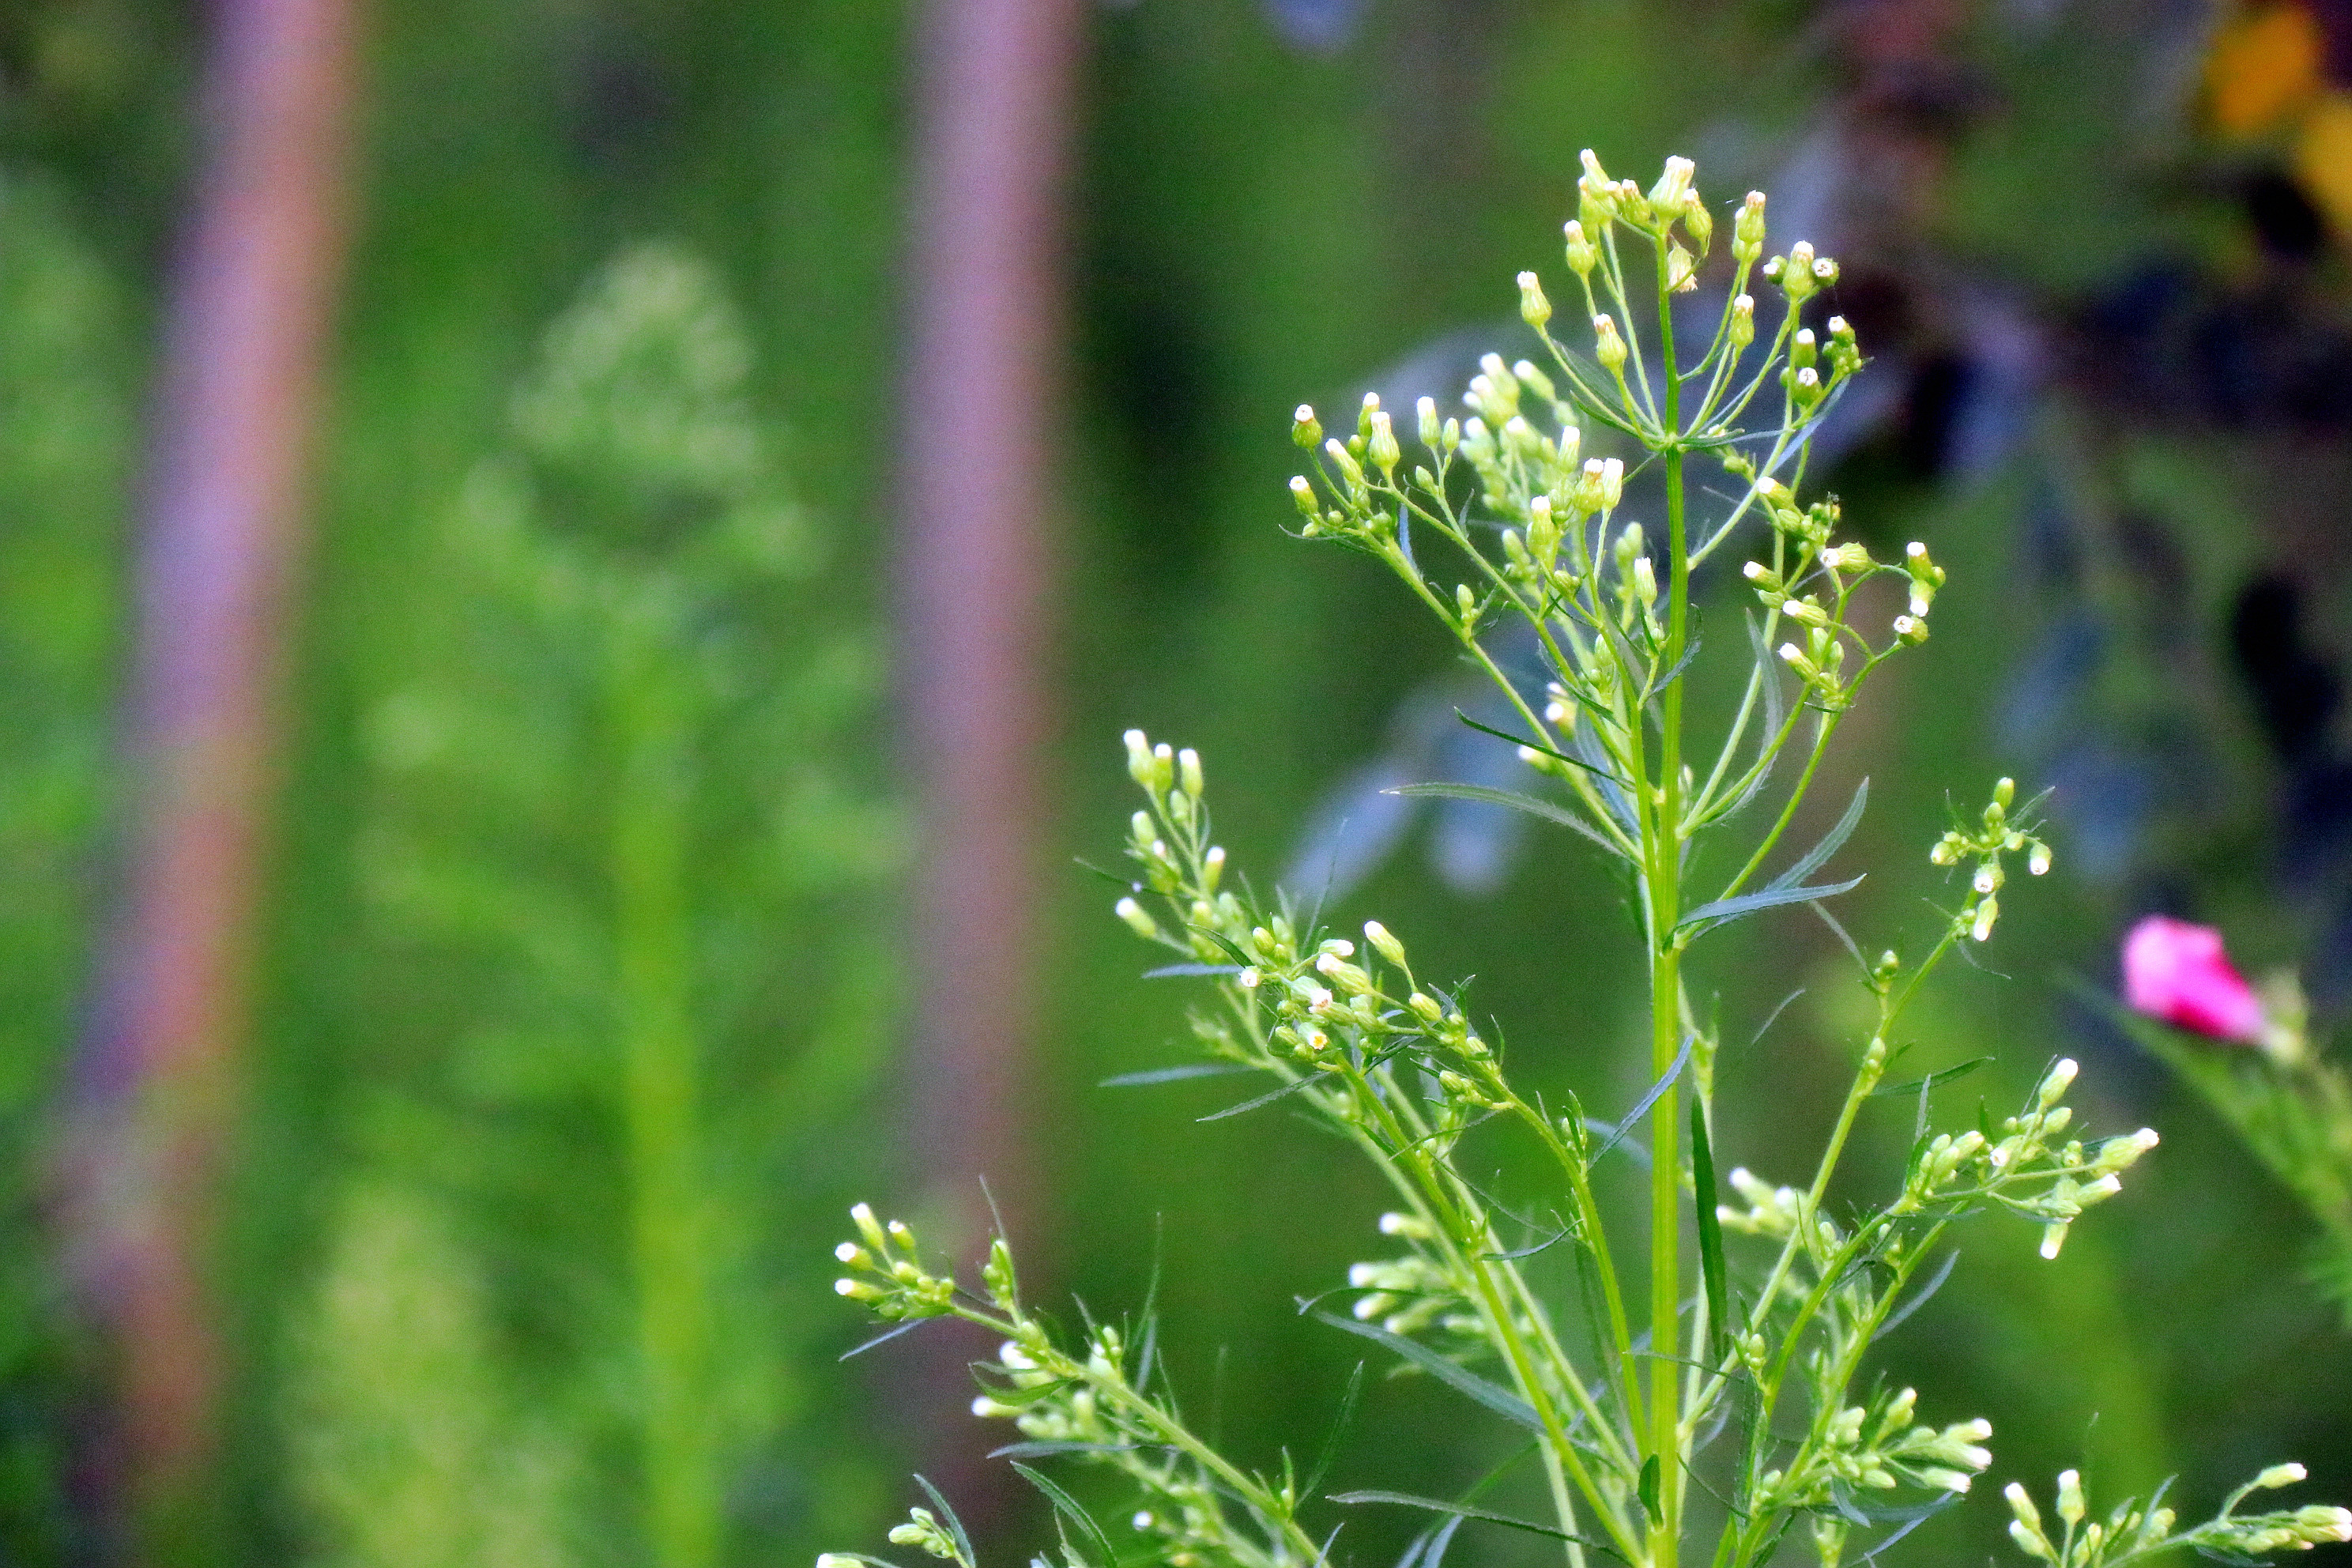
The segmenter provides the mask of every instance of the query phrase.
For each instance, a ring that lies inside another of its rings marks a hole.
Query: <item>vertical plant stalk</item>
[[[1681,1232],[1679,1215],[1678,1091],[1671,1086],[1659,1095],[1652,1118],[1652,1281],[1651,1452],[1659,1458],[1658,1508],[1651,1527],[1651,1568],[1675,1568],[1680,1529],[1681,1475],[1678,1390],[1682,1372],[1676,1362]],[[1670,1071],[1680,1052],[1681,1020],[1678,935],[1683,836],[1681,772],[1683,682],[1677,678],[1662,695],[1659,775],[1651,792],[1656,805],[1649,878],[1653,898],[1654,948],[1651,968],[1654,1082]],[[1676,355],[1665,252],[1661,247],[1657,265],[1658,313],[1663,359],[1663,425],[1672,443],[1664,451],[1670,562],[1666,664],[1679,663],[1686,643],[1689,572],[1680,417],[1682,373]]]
[[[224,1359],[205,1283],[215,1176],[230,1125],[236,1049],[249,1025],[248,976],[279,732],[278,690],[310,451],[344,242],[354,22],[347,0],[223,0],[204,90],[209,143],[171,311],[147,474],[126,754],[138,785],[129,866],[100,963],[95,1021],[77,1067],[64,1176],[71,1261],[118,1347],[124,1503],[163,1529],[196,1500],[212,1451]]]
[[[664,635],[675,629],[656,605],[639,602],[618,616],[608,670],[610,719],[618,766],[610,839],[617,990],[640,1382],[640,1458],[647,1538],[659,1568],[707,1568],[718,1557],[722,1495],[712,1418],[711,1318],[699,1114],[699,1044],[693,1022],[691,915],[686,892],[693,790],[688,721],[692,696],[682,688]]]
[[[1073,87],[1083,10],[1077,0],[933,0],[924,17],[912,352],[903,462],[902,679],[924,825],[912,947],[919,963],[909,1132],[929,1190],[927,1207],[948,1212],[968,1241],[984,1233],[982,1177],[1016,1227],[1030,1187],[1020,1132],[1022,1047],[1034,1025],[1035,911],[1049,906],[1038,875],[1040,805],[1049,797],[1045,771],[1053,407],[1065,334],[1059,263]],[[953,1452],[928,1459],[942,1485],[978,1484],[977,1455]],[[950,1387],[965,1380],[963,1349],[943,1344],[920,1374]],[[939,1432],[927,1446],[959,1450],[969,1442]]]

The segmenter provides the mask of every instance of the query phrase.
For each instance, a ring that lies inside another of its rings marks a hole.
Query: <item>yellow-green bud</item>
[[[1694,256],[1678,242],[1669,242],[1666,262],[1666,287],[1670,292],[1687,292],[1696,288],[1696,265]]]
[[[1540,330],[1551,317],[1552,308],[1541,287],[1538,278],[1533,271],[1521,271],[1517,279],[1520,293],[1520,311],[1523,319],[1531,327]]]
[[[1611,316],[1605,312],[1594,315],[1593,325],[1596,336],[1595,358],[1603,369],[1612,374],[1620,372],[1626,362],[1628,355],[1627,348]]]
[[[1711,213],[1696,190],[1686,192],[1680,216],[1685,229],[1701,255],[1706,254],[1711,242],[1713,221]]]
[[[1369,455],[1375,467],[1391,479],[1396,467],[1402,457],[1400,446],[1393,433],[1390,416],[1384,412],[1374,411],[1368,415],[1371,428],[1369,444]]]
[[[1583,223],[1572,220],[1564,225],[1565,256],[1568,264],[1580,279],[1588,279],[1598,259],[1597,248],[1587,239]]]
[[[1301,403],[1294,412],[1293,440],[1302,450],[1313,450],[1323,438],[1323,431],[1311,405]]]
[[[1735,350],[1743,350],[1754,341],[1756,331],[1754,313],[1755,302],[1752,294],[1741,293],[1731,301],[1730,315],[1727,330],[1727,340]]]
[[[1751,191],[1746,197],[1735,222],[1734,237],[1735,255],[1745,253],[1743,259],[1750,259],[1759,252],[1766,237],[1765,212],[1767,198],[1761,191]]]

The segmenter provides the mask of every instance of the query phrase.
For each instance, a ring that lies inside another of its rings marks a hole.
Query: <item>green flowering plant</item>
[[[1826,837],[1771,870],[1835,733],[1881,665],[1923,641],[1944,573],[1920,543],[1886,562],[1841,532],[1837,501],[1801,496],[1811,437],[1864,360],[1851,325],[1819,310],[1838,266],[1801,242],[1768,258],[1762,194],[1733,211],[1721,305],[1696,311],[1717,223],[1680,158],[1645,192],[1586,155],[1565,256],[1590,335],[1562,342],[1540,279],[1519,275],[1520,307],[1543,361],[1485,359],[1456,418],[1421,399],[1411,459],[1391,415],[1369,395],[1344,436],[1300,407],[1293,434],[1317,469],[1290,482],[1305,537],[1332,541],[1386,563],[1507,700],[1533,789],[1413,786],[1515,807],[1578,834],[1628,873],[1647,983],[1651,1089],[1615,1129],[1518,1089],[1454,991],[1417,973],[1405,943],[1376,921],[1355,942],[1253,896],[1213,840],[1202,759],[1130,731],[1127,764],[1145,797],[1128,835],[1136,883],[1117,914],[1207,986],[1192,1025],[1208,1065],[1262,1074],[1261,1101],[1286,1100],[1355,1145],[1390,1184],[1396,1205],[1377,1222],[1391,1253],[1352,1270],[1353,1312],[1317,1315],[1440,1381],[1524,1434],[1550,1504],[1541,1520],[1386,1491],[1319,1495],[1323,1468],[1245,1471],[1184,1423],[1147,1333],[1097,1321],[1061,1336],[1024,1300],[1002,1236],[971,1292],[923,1261],[912,1233],[860,1207],[838,1289],[889,1321],[954,1314],[1003,1337],[975,1409],[1017,1426],[1016,1460],[1064,1454],[1120,1472],[1139,1502],[1123,1531],[1108,1528],[1041,1470],[1023,1466],[1058,1510],[1070,1567],[1309,1568],[1330,1546],[1301,1516],[1330,1503],[1413,1505],[1439,1516],[1409,1555],[1433,1568],[1465,1519],[1553,1537],[1570,1568],[1601,1555],[1642,1568],[1761,1564],[1798,1529],[1834,1568],[1856,1527],[1895,1526],[1869,1556],[1963,1493],[1991,1462],[1988,1421],[1924,1419],[1919,1394],[1864,1381],[1872,1343],[1937,1283],[1919,1275],[1956,1220],[1990,1210],[2033,1223],[2045,1258],[2158,1140],[2148,1130],[2086,1141],[2073,1131],[2073,1061],[2056,1061],[2013,1116],[1941,1132],[1923,1124],[1896,1183],[1861,1210],[1824,1202],[1861,1108],[1882,1087],[1906,1008],[1954,951],[1991,938],[2009,867],[2045,871],[2051,855],[2008,779],[1931,847],[1930,861],[1966,879],[1924,955],[1854,955],[1875,1009],[1841,1110],[1813,1171],[1791,1186],[1716,1164],[1712,1108],[1719,1026],[1694,1009],[1685,960],[1708,933],[1764,910],[1821,903],[1854,884],[1813,879],[1860,819],[1863,792]],[[2178,1543],[2248,1555],[2352,1537],[2352,1513],[2331,1507],[2241,1518],[2245,1492],[2301,1477],[2278,1466],[2190,1531],[2151,1501],[2079,1530],[2079,1484],[2061,1481],[2062,1542],[2053,1545],[2014,1489],[2021,1546],[2054,1568],[2089,1568]],[[1685,726],[1685,676],[1696,654],[1691,579],[1712,556],[1752,538],[1750,666],[1727,723],[1706,737]],[[1535,1242],[1461,1161],[1472,1135],[1523,1138],[1542,1155],[1559,1231]],[[1595,1163],[1637,1125],[1649,1140],[1648,1233],[1630,1247],[1610,1233],[1592,1183]],[[971,1547],[951,1516],[919,1510],[892,1538],[972,1568]],[[1570,1247],[1586,1289],[1562,1303],[1532,1279],[1527,1260],[1553,1244]],[[1539,649],[1547,685],[1528,691],[1493,650],[1505,635]],[[1694,503],[1693,464],[1719,467],[1734,488],[1712,516]],[[1648,524],[1626,516],[1629,480],[1653,473],[1660,509]],[[1879,577],[1900,585],[1905,612],[1875,625]],[[1584,430],[1635,458],[1582,451]]]

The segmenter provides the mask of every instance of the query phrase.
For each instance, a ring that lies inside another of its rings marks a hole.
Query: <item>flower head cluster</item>
[[[850,1213],[862,1240],[845,1240],[835,1248],[835,1257],[851,1271],[835,1281],[836,1293],[866,1305],[879,1317],[895,1320],[940,1316],[953,1310],[954,1279],[926,1273],[917,1256],[917,1240],[911,1229],[900,1220],[879,1223],[870,1206],[861,1202]]]
[[[2060,1102],[2078,1073],[2074,1061],[2062,1058],[2051,1067],[2022,1113],[2004,1119],[1990,1138],[1979,1129],[1935,1136],[1916,1153],[1895,1210],[1906,1213],[1934,1207],[1989,1203],[2043,1225],[2042,1256],[2055,1258],[2073,1221],[2085,1209],[2119,1193],[2122,1174],[2157,1144],[2158,1137],[2151,1128],[2087,1144],[2078,1140],[2058,1141],[2072,1121],[2072,1109]]]
[[[1778,1506],[1813,1508],[1833,1506],[1842,1496],[1859,1490],[1891,1489],[1906,1483],[1954,1493],[1965,1492],[1993,1458],[1983,1445],[1991,1435],[1991,1425],[1981,1417],[1937,1428],[1914,1423],[1916,1391],[1908,1388],[1868,1405],[1849,1405],[1825,1413],[1818,1440],[1803,1448],[1801,1465],[1787,1472],[1768,1472],[1759,1489]]]
[[[2012,1482],[2003,1491],[2013,1514],[2009,1533],[2022,1552],[2053,1568],[2116,1568],[2129,1561],[2185,1545],[2228,1562],[2352,1540],[2352,1510],[2321,1505],[2243,1516],[2235,1511],[2251,1493],[2301,1483],[2307,1476],[2302,1464],[2288,1463],[2272,1466],[2231,1493],[2215,1519],[2176,1533],[2174,1510],[2158,1505],[2162,1489],[2146,1506],[2132,1499],[2117,1505],[2104,1521],[2088,1521],[2088,1507],[2079,1472],[2069,1469],[2057,1478],[2055,1506],[2059,1528],[2053,1531],[2024,1486]]]
[[[1978,823],[1964,822],[1944,834],[1929,854],[1930,863],[1948,868],[1973,860],[1968,895],[1954,921],[1979,943],[1989,939],[1999,913],[1998,895],[2005,881],[2004,855],[2023,851],[2030,875],[2044,875],[2053,862],[2049,847],[2034,835],[2031,804],[2021,811],[2014,810],[2014,781],[2005,777],[1998,781]]]

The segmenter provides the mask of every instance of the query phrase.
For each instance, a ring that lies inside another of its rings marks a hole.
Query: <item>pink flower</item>
[[[2151,914],[2136,924],[2126,939],[2123,954],[2125,996],[2131,1008],[2180,1027],[2217,1039],[2260,1045],[2265,1037],[2266,1018],[2262,1002],[2224,954],[2221,934],[2215,929]]]

